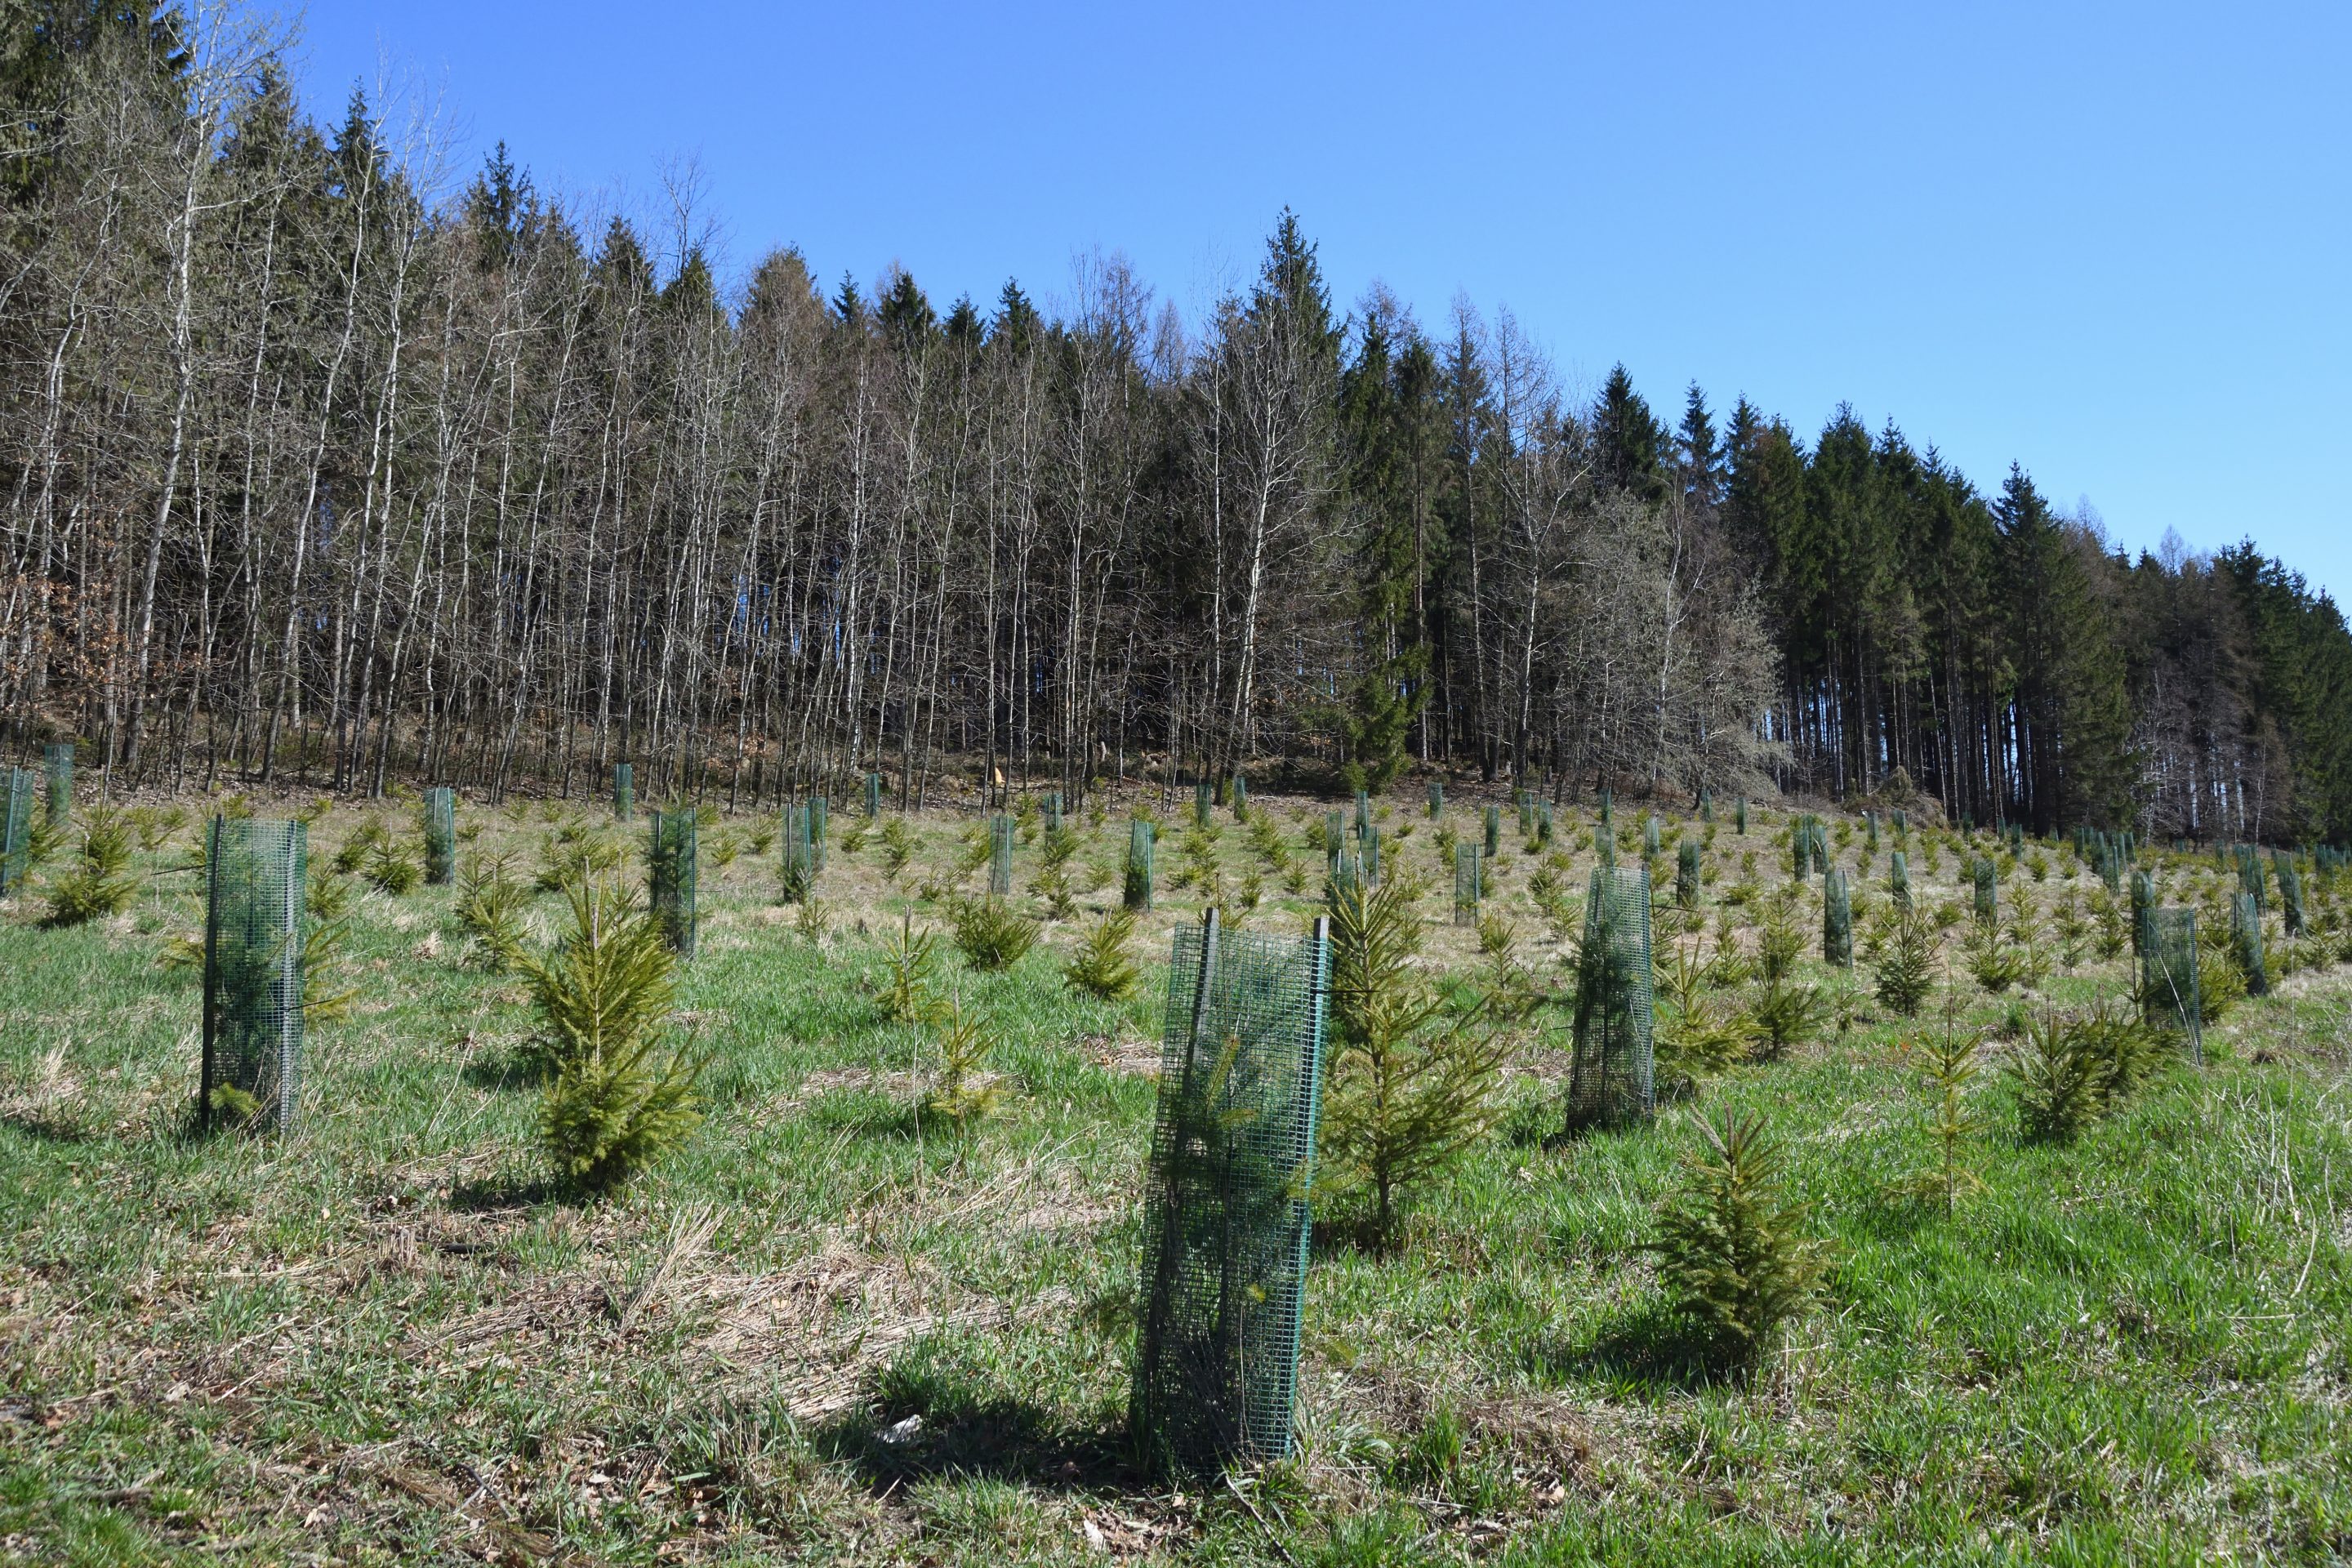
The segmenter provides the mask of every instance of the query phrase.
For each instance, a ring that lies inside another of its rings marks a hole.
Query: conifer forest
[[[2036,489],[2028,468],[1969,477],[1892,423],[1874,431],[1843,409],[1817,432],[1712,388],[1637,390],[1622,371],[1577,396],[1499,303],[1423,319],[1383,293],[1335,300],[1304,215],[1275,214],[1261,255],[1214,308],[1189,319],[1112,253],[982,300],[936,298],[907,272],[830,280],[790,247],[735,273],[715,266],[688,192],[655,225],[542,196],[503,147],[470,175],[435,176],[436,152],[361,93],[336,110],[295,100],[273,37],[255,16],[71,6],[9,21],[0,74],[10,121],[0,247],[0,730],[18,754],[66,735],[126,786],[299,785],[376,793],[395,778],[579,795],[632,759],[644,789],[747,806],[881,771],[905,803],[963,795],[976,777],[1082,796],[1097,783],[1231,773],[1383,784],[1418,766],[1558,792],[1872,794],[1898,774],[1958,818],[2209,840],[2343,841],[2352,830],[2352,647],[2338,606],[2259,544],[2260,518],[2212,518],[2219,552],[2130,553]]]

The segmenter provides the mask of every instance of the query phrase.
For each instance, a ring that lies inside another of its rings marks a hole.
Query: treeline
[[[1380,784],[1423,763],[1560,789],[1924,791],[1979,819],[2138,824],[2160,834],[2342,837],[2352,817],[2352,644],[2333,605],[2255,550],[2127,562],[2014,473],[1991,499],[1937,458],[1842,415],[1811,445],[1741,400],[1718,422],[1696,387],[1669,424],[1617,373],[1591,402],[1573,399],[1506,312],[1424,324],[1378,290],[1342,314],[1297,220],[1283,214],[1253,276],[1190,323],[1112,257],[1082,262],[1050,310],[1012,282],[992,301],[937,303],[905,272],[827,289],[792,249],[722,280],[688,203],[660,234],[541,197],[503,152],[446,200],[419,186],[428,157],[356,94],[331,132],[302,114],[267,34],[246,17],[50,5],[8,22],[0,387],[7,559],[0,603],[0,713],[16,747],[72,731],[121,779],[176,784],[292,781],[374,790],[394,776],[581,791],[632,759],[641,785],[750,803],[878,768],[909,798],[999,779],[1080,794],[1100,780],[1255,768]]]

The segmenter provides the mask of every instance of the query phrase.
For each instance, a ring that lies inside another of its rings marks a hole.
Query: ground
[[[878,1020],[881,934],[944,924],[941,896],[966,887],[968,815],[912,818],[914,860],[894,879],[837,808],[815,916],[778,901],[777,850],[750,815],[703,826],[698,952],[684,970],[677,1028],[709,1056],[705,1121],[682,1149],[602,1203],[549,1184],[520,1050],[533,1026],[518,981],[490,973],[453,917],[453,893],[366,891],[355,900],[348,1018],[310,1031],[299,1125],[286,1137],[195,1136],[188,1130],[198,1068],[198,977],[158,960],[198,924],[194,876],[173,869],[207,805],[136,865],[140,891],[125,914],[70,930],[42,925],[62,847],[0,926],[0,1559],[236,1562],[2326,1563],[2352,1551],[2347,970],[2308,944],[2273,994],[2236,1004],[2180,1063],[2071,1142],[2028,1142],[1999,1070],[2012,1012],[2120,1001],[2128,957],[2089,939],[2039,990],[1984,991],[1958,953],[1920,1020],[1893,1018],[1854,975],[1822,966],[1818,876],[1805,884],[1809,980],[1844,998],[1833,1017],[1781,1060],[1738,1066],[1663,1108],[1654,1127],[1559,1137],[1566,1013],[1538,1009],[1501,1089],[1507,1110],[1468,1159],[1418,1194],[1402,1246],[1374,1254],[1326,1226],[1309,1276],[1295,1454],[1213,1485],[1137,1473],[1123,1435],[1168,931],[1198,916],[1199,889],[1168,887],[1191,802],[1127,801],[1081,818],[1075,912],[1003,973],[943,968],[1000,1037],[996,1112],[962,1136],[917,1110],[937,1059],[935,1037]],[[1751,1380],[1708,1373],[1678,1354],[1648,1244],[1694,1119],[1726,1106],[1759,1110],[1785,1141],[1834,1268],[1817,1304]],[[1994,1031],[1972,1100],[1984,1130],[1969,1142],[1980,1187],[1948,1214],[1916,1178],[1932,1162],[1914,1045],[1945,1016]],[[1302,930],[1322,882],[1328,802],[1260,796],[1295,879],[1223,812],[1213,858],[1229,908],[1254,868],[1255,930]],[[1130,807],[1161,817],[1160,904],[1135,942],[1156,956],[1135,998],[1093,1002],[1064,984],[1072,947],[1118,897]],[[1538,985],[1556,990],[1574,920],[1546,921],[1529,896],[1543,853],[1577,847],[1563,874],[1570,905],[1591,862],[1591,810],[1567,811],[1532,850],[1507,808],[1488,911],[1508,911]],[[1454,924],[1439,825],[1411,797],[1381,802],[1387,869],[1430,884],[1428,962],[1475,979],[1491,973],[1474,931]],[[1753,944],[1752,912],[1788,878],[1787,815],[1717,813],[1706,911],[1729,908],[1735,942]],[[577,801],[460,806],[465,854],[511,852],[528,877],[564,824],[623,849],[633,878],[644,831]],[[2097,879],[2056,845],[2015,868],[2002,898],[2081,901]],[[1960,856],[1949,835],[1915,828],[1911,871],[1922,903],[1959,902]],[[415,805],[325,807],[309,830],[315,859],[378,818],[415,841]],[[1831,815],[1833,857],[1884,901],[1887,844]],[[2212,858],[2162,857],[2167,897],[2210,897]],[[1041,912],[1033,820],[1015,856],[1013,902]],[[255,799],[263,815],[321,810],[310,797]],[[1477,806],[1457,801],[1444,826],[1478,833]],[[543,895],[530,918],[542,940],[562,906]]]

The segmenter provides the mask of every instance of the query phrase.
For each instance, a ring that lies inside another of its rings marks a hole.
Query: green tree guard
[[[1490,805],[1486,807],[1484,817],[1483,847],[1485,855],[1494,857],[1499,850],[1501,813],[1498,805]]]
[[[991,850],[988,891],[991,897],[1008,897],[1012,889],[1012,863],[1015,829],[1013,818],[1008,815],[997,814],[989,819]]]
[[[1041,798],[1046,833],[1058,833],[1063,826],[1063,805],[1061,795],[1057,792],[1046,792]]]
[[[429,885],[447,885],[454,881],[456,859],[455,792],[451,787],[438,786],[425,790],[423,805],[423,824],[426,879]]]
[[[1245,775],[1237,770],[1231,779],[1231,798],[1234,814],[1237,821],[1245,820],[1248,813],[1248,786]]]
[[[793,805],[783,809],[782,827],[782,858],[780,881],[784,902],[802,903],[812,894],[818,868],[814,832],[813,814],[806,805]]]
[[[2152,906],[2148,912],[2141,966],[2144,1016],[2151,1026],[2179,1035],[2186,1043],[2191,1060],[2201,1065],[2201,1001],[2200,990],[2198,940],[2194,910]]]
[[[1662,836],[1657,817],[1653,814],[1645,814],[1643,824],[1643,843],[1645,858],[1654,858],[1660,853],[1662,846]]]
[[[1911,889],[1906,852],[1897,849],[1891,854],[1889,864],[1889,893],[1897,907],[1907,910],[1911,907]]]
[[[1599,790],[1599,822],[1604,827],[1613,829],[1613,794],[1607,786]]]
[[[1853,967],[1853,921],[1849,880],[1843,869],[1832,866],[1824,875],[1823,954],[1824,963],[1848,969]]]
[[[698,852],[697,816],[690,807],[651,813],[648,848],[648,880],[651,910],[669,947],[683,960],[694,956],[698,920]]]
[[[1878,818],[1874,809],[1864,813],[1865,829],[1865,847],[1874,854],[1880,847]]]
[[[1433,778],[1428,784],[1428,816],[1434,820],[1443,815],[1444,805],[1444,791],[1442,780]]]
[[[54,828],[62,828],[72,817],[76,743],[69,741],[45,746],[44,753],[47,780],[47,822]]]
[[[0,798],[0,898],[22,894],[29,873],[32,823],[36,796],[36,775],[29,770],[11,766],[6,772],[5,798]]]
[[[1895,832],[1898,837],[1907,835],[1907,816],[1905,810],[1898,808],[1892,811],[1891,819]]]
[[[1736,798],[1735,808],[1735,830],[1738,835],[1745,837],[1748,830],[1748,802],[1744,796]]]
[[[215,817],[208,827],[198,1125],[207,1131],[230,1120],[281,1132],[294,1126],[299,1100],[303,1035],[303,921],[307,868],[307,829],[302,822]]]
[[[1711,788],[1702,786],[1699,796],[1699,816],[1702,825],[1712,825],[1715,820],[1714,805]]]
[[[1482,897],[1482,854],[1477,845],[1458,845],[1455,849],[1454,924],[1462,926],[1476,926],[1479,918]]]
[[[1549,800],[1539,801],[1538,809],[1537,837],[1539,844],[1548,845],[1551,842],[1553,832],[1553,809]]]
[[[812,796],[809,802],[810,845],[812,850],[814,869],[821,873],[825,869],[828,858],[829,798],[822,793]]]
[[[1226,1466],[1278,1460],[1290,1454],[1324,1059],[1329,951],[1328,922],[1320,919],[1303,942],[1226,930],[1211,909],[1201,926],[1174,933],[1158,1100],[1145,1194],[1139,1329],[1129,1413],[1130,1434],[1149,1467],[1163,1474],[1209,1475]]]
[[[1568,1131],[1625,1127],[1647,1122],[1654,1113],[1650,881],[1646,875],[1633,868],[1596,868],[1591,878],[1584,936],[1578,958],[1578,983],[1567,1118]]]
[[[1155,825],[1148,820],[1137,820],[1130,823],[1130,838],[1124,875],[1123,901],[1128,909],[1141,911],[1151,911],[1154,901],[1154,872]]]
[[[882,775],[877,772],[869,772],[865,778],[865,795],[866,814],[870,819],[880,816],[882,789]]]
[[[1354,814],[1354,829],[1360,839],[1371,823],[1369,791],[1360,790],[1355,793]]]
[[[1195,824],[1202,827],[1208,826],[1212,819],[1213,804],[1212,783],[1204,777],[1196,781]]]
[[[1973,868],[1974,910],[1976,918],[1981,921],[1992,921],[1998,918],[1997,867],[1990,857],[1979,857],[1975,861]]]
[[[614,765],[614,802],[615,816],[622,822],[633,822],[635,801],[633,763],[623,762]]]
[[[1335,810],[1326,813],[1324,845],[1327,857],[1327,877],[1335,872],[1339,857],[1342,851],[1346,833],[1343,812]]]
[[[1363,838],[1361,858],[1363,875],[1368,883],[1377,885],[1381,879],[1381,834],[1377,824],[1369,827]]]
[[[2156,902],[2153,880],[2146,871],[2135,871],[2130,881],[2131,934],[2135,957],[2145,957],[2147,939],[2147,922]]]
[[[1696,910],[1698,906],[1702,878],[1701,846],[1697,840],[1685,838],[1678,845],[1675,886],[1675,899],[1678,908],[1686,910]]]
[[[2261,907],[2251,893],[2241,893],[2233,900],[2231,936],[2237,963],[2245,973],[2247,994],[2257,997],[2268,994],[2270,989],[2267,977]]]
[[[2284,856],[2273,856],[2273,871],[2277,886],[2284,930],[2288,938],[2298,938],[2305,934],[2306,914],[2300,872]]]
[[[1522,790],[1517,793],[1516,803],[1518,823],[1518,830],[1522,839],[1531,838],[1535,831],[1535,801],[1532,792]]]

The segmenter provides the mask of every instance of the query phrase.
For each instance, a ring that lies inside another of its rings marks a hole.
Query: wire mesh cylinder
[[[60,826],[70,820],[72,813],[76,747],[73,742],[47,744],[44,751],[47,788],[47,812],[48,824]]]
[[[2147,918],[2156,902],[2154,884],[2150,876],[2146,871],[2135,871],[2130,881],[2131,939],[2135,957],[2144,955],[2146,949]]]
[[[1686,839],[1678,845],[1676,860],[1675,900],[1678,908],[1687,910],[1698,908],[1702,878],[1702,849],[1698,841]]]
[[[299,821],[214,818],[208,830],[199,1124],[209,1130],[233,1114],[232,1090],[258,1125],[285,1131],[294,1124],[299,1100],[303,1034],[302,926],[307,864],[306,826]]]
[[[1444,809],[1444,791],[1442,780],[1432,779],[1428,786],[1428,815],[1433,819],[1439,817]]]
[[[1897,907],[1907,910],[1911,907],[1912,900],[1906,852],[1898,848],[1890,855],[1888,874],[1890,896]]]
[[[1714,805],[1711,788],[1703,786],[1700,790],[1698,810],[1701,823],[1711,825],[1715,820]]]
[[[1549,799],[1538,803],[1537,837],[1539,844],[1549,845],[1553,833],[1553,808]]]
[[[1369,791],[1360,790],[1355,793],[1354,808],[1354,830],[1360,838],[1370,823],[1371,817]]]
[[[433,885],[446,885],[454,881],[456,862],[455,790],[445,785],[425,790],[423,804],[423,825],[426,883]]]
[[[1361,868],[1365,879],[1369,884],[1377,885],[1381,879],[1381,845],[1380,828],[1375,825],[1368,828],[1363,839],[1361,848]]]
[[[674,811],[652,813],[648,848],[648,877],[651,908],[667,943],[681,958],[691,959],[695,951],[698,918],[698,820],[691,807]]]
[[[1597,868],[1592,874],[1583,942],[1580,955],[1567,1122],[1570,1131],[1633,1125],[1647,1121],[1654,1112],[1650,882],[1633,868]]]
[[[1899,836],[1907,833],[1907,816],[1905,810],[1898,808],[1891,811],[1891,821],[1895,831]]]
[[[1143,911],[1151,910],[1154,900],[1154,876],[1155,825],[1150,821],[1137,820],[1130,824],[1130,837],[1124,874],[1123,902],[1128,909]]]
[[[1975,861],[1973,868],[1973,908],[1976,918],[1981,921],[1993,921],[1998,915],[1997,867],[1990,857],[1979,857]]]
[[[0,796],[0,898],[22,894],[29,872],[33,815],[37,792],[35,774],[29,770],[11,766],[6,773],[5,796]]]
[[[1007,897],[1012,889],[1012,865],[1015,826],[1011,816],[998,814],[991,817],[989,822],[990,849],[988,891],[992,897]]]
[[[1145,1198],[1139,1329],[1129,1415],[1132,1436],[1156,1470],[1194,1474],[1286,1457],[1291,1446],[1329,977],[1328,922],[1318,919],[1309,937],[1297,942],[1222,929],[1213,910],[1202,926],[1175,932],[1170,971],[1162,1063]]]
[[[1853,921],[1850,886],[1846,873],[1841,868],[1833,867],[1825,873],[1823,886],[1823,962],[1841,967],[1851,968],[1853,964]]]
[[[2231,936],[2233,954],[2245,977],[2247,994],[2252,997],[2269,994],[2261,907],[2252,894],[2242,892],[2233,899]]]
[[[825,870],[828,855],[829,800],[824,794],[816,794],[809,800],[810,841],[814,868],[819,872]]]
[[[1477,845],[1457,845],[1454,853],[1455,887],[1454,895],[1454,922],[1458,925],[1475,925],[1479,917],[1482,896],[1482,852]]]
[[[1245,776],[1236,770],[1231,780],[1231,805],[1236,820],[1245,819],[1248,810],[1248,787]]]
[[[1043,796],[1042,806],[1046,833],[1057,833],[1063,826],[1062,795],[1057,792],[1048,792]]]
[[[1738,835],[1744,836],[1748,832],[1748,803],[1745,797],[1737,797],[1735,807],[1735,830]]]
[[[1874,853],[1880,847],[1878,818],[1875,809],[1864,813],[1865,837],[1865,847]]]
[[[624,762],[614,764],[613,785],[613,798],[615,816],[621,822],[633,821],[635,805],[634,770],[632,763]]]
[[[2201,1000],[2200,991],[2198,938],[2195,910],[2184,908],[2151,907],[2146,918],[2141,968],[2144,1016],[2151,1026],[2179,1035],[2186,1042],[2192,1059],[2201,1063]]]
[[[878,817],[881,809],[882,776],[878,772],[869,772],[866,776],[864,784],[866,815],[870,818]]]
[[[1327,859],[1327,877],[1336,868],[1338,858],[1343,848],[1345,837],[1344,817],[1341,812],[1334,810],[1326,814],[1324,835],[1324,845]]]
[[[1212,820],[1213,802],[1213,790],[1211,782],[1203,777],[1196,781],[1195,802],[1195,822],[1197,826],[1206,827]]]
[[[1653,815],[1645,815],[1643,826],[1643,842],[1645,858],[1654,858],[1659,854],[1662,847],[1662,835],[1657,818]]]
[[[1501,814],[1499,805],[1488,805],[1485,809],[1483,827],[1483,849],[1486,856],[1492,857],[1498,853],[1500,843],[1500,828]]]
[[[2291,938],[2304,935],[2306,929],[2306,912],[2300,873],[2294,866],[2284,857],[2274,857],[2273,870],[2279,894],[2279,903],[2284,933]]]
[[[782,816],[780,882],[782,899],[787,902],[803,902],[812,892],[817,869],[812,810],[805,805],[787,805]]]
[[[1517,794],[1516,804],[1519,833],[1522,838],[1532,838],[1535,829],[1535,800],[1531,791],[1521,790]]]
[[[1613,795],[1610,788],[1604,787],[1598,792],[1599,803],[1598,819],[1603,826],[1613,827]]]

